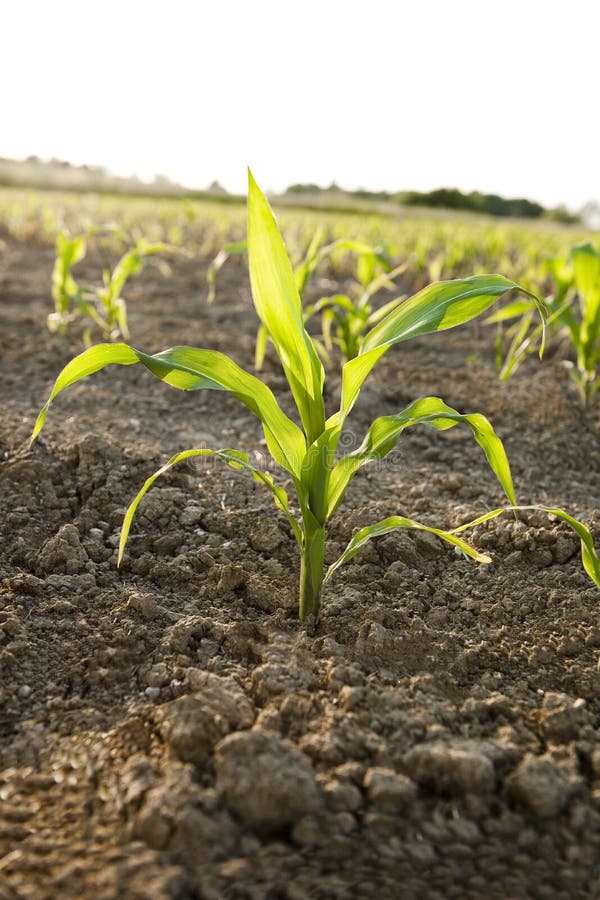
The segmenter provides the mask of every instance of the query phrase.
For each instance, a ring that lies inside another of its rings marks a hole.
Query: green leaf
[[[481,275],[463,279],[459,279],[431,284],[406,301],[374,327],[365,337],[361,346],[361,353],[400,342],[416,336],[448,329],[467,322],[485,310],[509,290],[521,290],[536,300],[539,310],[543,308],[541,301],[527,290],[500,275]]]
[[[324,371],[313,343],[304,326],[301,301],[289,260],[272,212],[264,196],[249,171],[248,176],[248,246],[251,283],[254,302],[259,317],[267,329],[281,362],[297,406],[309,445],[313,442],[323,430],[325,419],[323,396]]]
[[[319,254],[319,248],[323,239],[325,232],[324,228],[320,227],[315,231],[306,251],[304,258],[294,269],[294,277],[299,294],[302,297],[304,290],[309,279],[319,262],[321,258]]]
[[[123,299],[119,297],[116,300],[114,306],[114,311],[120,334],[126,339],[130,338],[128,325],[126,305]]]
[[[540,332],[541,327],[530,329],[534,313],[531,309],[507,330],[507,337],[511,338],[504,360],[499,369],[499,376],[502,381],[506,381],[518,368],[523,360],[535,350],[534,340]],[[498,349],[500,361],[502,356],[502,334],[500,332]]]
[[[491,324],[503,322],[522,316],[523,314],[535,309],[535,303],[530,300],[518,300],[507,305],[484,320],[484,324]]]
[[[262,422],[268,447],[274,458],[289,472],[294,475],[298,474],[306,451],[305,441],[301,431],[282,411],[270,389],[260,380],[242,369],[228,357],[218,352],[185,347],[176,347],[151,356],[136,351],[141,361],[156,375],[173,386],[184,390],[209,389],[227,390],[244,403]]]
[[[600,302],[600,256],[589,242],[571,248],[571,255],[573,262],[573,271],[576,288],[595,309]]]
[[[111,299],[115,302],[120,296],[126,283],[131,276],[139,272],[143,266],[146,257],[160,252],[164,252],[171,249],[167,244],[160,242],[147,244],[143,241],[139,241],[119,259],[110,277],[108,286]]]
[[[509,464],[503,444],[487,418],[480,414],[461,414],[436,397],[428,397],[417,400],[398,415],[378,417],[371,425],[363,442],[359,448],[341,459],[334,468],[329,483],[328,516],[332,515],[342,500],[348,485],[358,470],[370,460],[384,458],[393,448],[404,429],[421,424],[429,425],[439,430],[446,430],[460,424],[468,425],[476,441],[483,450],[490,466],[512,504],[516,503]]]
[[[468,556],[482,563],[491,563],[490,557],[480,553],[451,531],[447,531],[424,525],[411,519],[399,516],[392,516],[359,530],[349,543],[343,553],[329,568],[324,579],[324,584],[328,581],[337,569],[356,555],[365,544],[373,538],[384,535],[394,530],[404,528],[428,532],[455,546]]]
[[[65,232],[59,232],[57,239],[57,251],[64,264],[65,268],[70,268],[83,259],[86,253],[86,239],[85,235],[80,236],[73,238],[69,238]]]
[[[311,315],[319,313],[328,308],[339,308],[344,310],[349,313],[353,313],[355,310],[355,306],[347,295],[339,294],[321,298],[312,306],[306,309],[308,313],[309,309]]]
[[[396,286],[393,281],[393,279],[407,270],[409,266],[409,262],[404,262],[390,271],[385,271],[368,284],[358,301],[358,307],[363,308],[369,306],[370,299],[382,289],[392,290],[396,290]],[[386,305],[391,309],[397,303],[406,298],[397,298]],[[377,321],[383,317],[379,316]]]
[[[500,275],[482,275],[469,278],[433,283],[396,307],[367,334],[361,344],[358,357],[346,363],[343,369],[342,414],[347,415],[355,402],[363,382],[376,363],[390,346],[417,336],[448,329],[469,321],[484,311],[509,290],[518,290],[528,295],[535,301],[541,316],[545,318],[546,308],[542,301],[529,291]]]
[[[307,450],[302,466],[300,482],[297,486],[298,495],[302,509],[309,508],[321,527],[327,522],[328,513],[329,480],[331,476],[338,441],[341,428],[335,419],[332,425],[328,424],[319,437]]]
[[[141,500],[157,479],[178,463],[194,457],[205,456],[217,457],[235,469],[249,471],[257,481],[265,485],[273,494],[276,506],[286,514],[300,548],[303,544],[303,537],[301,529],[291,513],[287,495],[284,489],[275,483],[269,473],[258,469],[251,463],[248,456],[242,452],[228,449],[218,450],[213,450],[206,448],[200,448],[183,451],[172,456],[167,462],[148,478],[126,511],[121,531],[117,564],[120,565],[129,534],[133,518]]]
[[[70,239],[65,232],[59,231],[56,242],[57,257],[54,264],[52,276],[52,296],[58,313],[63,314],[67,312],[71,299],[77,295],[78,287],[71,272],[71,268],[85,257],[86,251],[86,240],[85,235]]]
[[[386,262],[382,254],[378,254],[372,246],[360,241],[351,239],[338,239],[327,245],[319,246],[324,231],[320,230],[316,232],[310,245],[305,258],[295,271],[295,278],[301,297],[309,279],[322,261],[337,252],[345,250],[357,255],[359,260],[366,257],[371,257],[385,264]]]
[[[553,515],[560,519],[570,526],[576,533],[580,539],[580,545],[582,561],[585,571],[598,587],[600,587],[600,560],[595,551],[593,538],[588,528],[581,522],[566,512],[559,508],[553,507],[533,507],[545,512],[550,515]]]
[[[163,381],[181,390],[211,389],[228,391],[248,407],[261,421],[269,450],[276,461],[295,477],[299,477],[301,466],[306,450],[305,440],[300,428],[283,413],[270,389],[254,376],[246,372],[225,355],[218,352],[185,347],[176,347],[154,355],[148,355],[125,344],[99,344],[85,351],[69,363],[58,376],[48,401],[39,415],[32,436],[32,442],[42,428],[50,404],[59,393],[71,384],[111,364],[131,365],[139,361]]]
[[[321,329],[323,345],[326,353],[330,354],[333,349],[332,328],[334,317],[333,309],[325,308],[321,314]]]
[[[68,363],[60,373],[55,382],[48,400],[38,415],[31,437],[31,444],[36,439],[44,424],[49,407],[57,395],[66,388],[76,382],[102,369],[109,364],[131,365],[139,361],[136,351],[124,344],[99,344],[80,354]]]
[[[363,383],[376,364],[389,347],[385,346],[364,353],[360,351],[358,356],[345,363],[342,369],[342,390],[341,413],[343,418],[347,417],[358,397]]]
[[[506,512],[539,511],[555,517],[563,521],[573,529],[580,539],[581,555],[584,568],[591,580],[600,588],[600,559],[596,553],[591,532],[583,523],[560,508],[534,505],[496,508],[450,531],[444,531],[426,526],[402,517],[391,517],[359,531],[350,542],[341,556],[330,566],[324,579],[324,583],[328,581],[338,567],[350,559],[372,538],[386,533],[397,528],[412,528],[429,532],[456,546],[468,556],[480,562],[488,563],[491,561],[489,557],[480,553],[457,537],[463,531],[477,526]]]
[[[540,505],[530,505],[526,506],[508,507],[497,508],[486,513],[474,520],[461,526],[454,530],[455,535],[464,530],[475,526],[500,515],[505,512],[517,512],[532,511],[542,512],[555,517],[563,521],[571,527],[579,537],[582,561],[585,571],[596,585],[600,588],[600,559],[596,553],[592,535],[588,528],[580,521],[560,508]]]
[[[254,366],[256,371],[258,372],[262,370],[263,365],[269,338],[268,332],[262,322],[257,331],[255,346],[255,357]]]
[[[557,298],[559,302],[562,302],[573,283],[573,268],[571,262],[558,258],[547,258],[544,262],[544,269],[550,273],[556,283],[557,291]]]
[[[596,344],[600,337],[600,256],[588,242],[571,249],[575,285],[580,296],[581,317],[580,336],[580,346],[576,347],[579,359],[578,365],[588,371],[593,369],[597,356],[594,352]]]
[[[373,326],[379,322],[397,306],[401,303],[405,301],[406,297],[402,297],[394,298],[369,314],[366,322],[367,326]]]
[[[209,288],[207,299],[207,304],[213,304],[216,293],[216,278],[217,274],[231,255],[240,255],[247,252],[247,241],[242,241],[230,243],[224,246],[215,257],[210,264],[207,273],[207,281]]]

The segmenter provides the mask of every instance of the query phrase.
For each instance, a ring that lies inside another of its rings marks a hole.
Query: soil
[[[81,348],[79,329],[67,338],[46,332],[53,251],[7,240],[0,258],[1,419],[0,522],[0,898],[252,898],[428,898],[588,898],[600,896],[600,704],[598,592],[582,570],[578,544],[566,526],[539,514],[498,519],[478,528],[472,540],[494,558],[490,566],[478,566],[427,534],[400,532],[373,542],[327,584],[319,624],[308,628],[297,621],[298,558],[291,530],[262,486],[222,465],[182,465],[158,482],[139,509],[123,566],[116,570],[116,549],[123,512],[146,476],[177,450],[202,445],[265,453],[260,428],[247,409],[218,391],[184,395],[161,384],[141,367],[114,367],[70,388],[54,403],[40,440],[28,451],[27,435],[59,369]],[[474,326],[411,342],[389,353],[366,386],[345,442],[357,442],[373,416],[397,411],[419,396],[438,395],[460,410],[485,412],[505,441],[520,501],[559,505],[582,518],[600,539],[600,452],[598,416],[582,417],[564,370],[551,355],[541,365],[533,359],[506,385],[494,378],[492,333]],[[329,560],[333,560],[359,526],[402,513],[444,528],[456,525],[504,501],[482,453],[466,432],[439,433],[423,428],[405,434],[391,461],[360,473],[330,529]],[[166,279],[150,266],[130,284],[129,313],[134,345],[153,352],[178,343],[222,349],[250,370],[256,324],[244,265],[234,263],[221,272],[216,303],[206,307],[204,262],[182,259]],[[292,411],[273,354],[268,356],[264,378]],[[333,411],[340,379],[333,374],[326,395]]]

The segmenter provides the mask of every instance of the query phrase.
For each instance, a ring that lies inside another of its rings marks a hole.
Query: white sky
[[[105,166],[118,173],[151,178],[158,172],[197,188],[217,179],[230,190],[245,192],[245,167],[249,163],[263,189],[280,190],[294,182],[338,183],[347,188],[428,189],[444,186],[529,197],[550,205],[564,203],[574,208],[600,196],[600,0],[417,0],[96,0],[16,0],[2,3],[0,19],[0,156],[21,158],[31,154]]]

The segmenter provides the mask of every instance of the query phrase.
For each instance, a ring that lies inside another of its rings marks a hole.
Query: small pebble
[[[145,689],[144,693],[149,699],[153,701],[157,700],[160,696],[160,688],[158,687],[150,686]]]

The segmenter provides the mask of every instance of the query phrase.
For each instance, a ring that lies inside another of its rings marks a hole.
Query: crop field
[[[600,896],[600,378],[600,237],[579,227],[440,213],[312,210],[269,204],[250,176],[248,201],[151,198],[0,189],[0,289],[2,402],[0,425],[0,900],[79,898],[351,900],[438,900],[472,898],[567,900]]]

